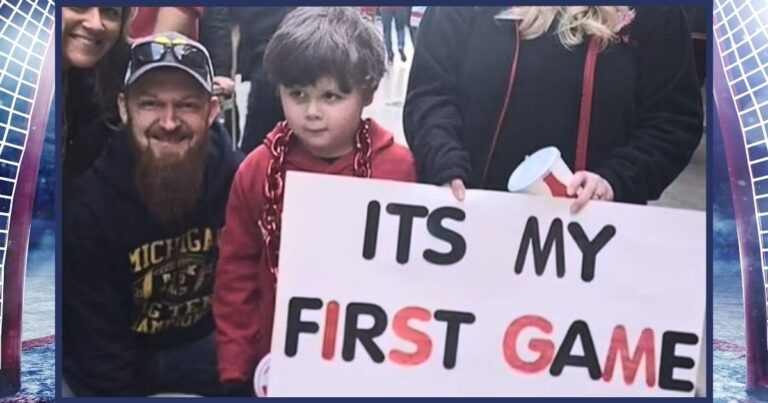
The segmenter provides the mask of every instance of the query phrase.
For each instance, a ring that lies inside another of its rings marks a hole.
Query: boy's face
[[[371,103],[371,97],[365,95],[357,88],[346,94],[340,91],[335,79],[326,77],[319,80],[313,85],[301,87],[291,87],[279,86],[279,92],[284,112],[288,123],[296,135],[311,154],[321,158],[332,158],[341,156],[352,151],[354,147],[354,136],[359,125],[362,109]]]

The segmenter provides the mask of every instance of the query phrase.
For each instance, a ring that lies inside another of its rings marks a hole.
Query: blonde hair
[[[512,18],[520,21],[519,26],[522,38],[527,39],[537,38],[546,32],[556,20],[557,24],[556,31],[561,43],[567,48],[571,48],[582,43],[585,36],[592,36],[600,39],[602,43],[601,49],[618,40],[617,32],[634,18],[634,11],[627,6],[584,6],[538,7],[532,6],[530,7],[513,7],[504,13],[511,13]]]

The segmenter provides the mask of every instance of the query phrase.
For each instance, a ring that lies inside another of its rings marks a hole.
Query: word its
[[[409,259],[414,218],[427,218],[426,226],[429,233],[433,236],[450,244],[452,249],[446,253],[441,253],[428,248],[423,253],[423,258],[428,262],[439,265],[449,265],[460,261],[466,253],[466,241],[460,234],[443,226],[443,219],[449,219],[462,222],[465,218],[465,213],[460,209],[453,207],[441,207],[430,212],[426,206],[394,203],[389,203],[386,208],[387,214],[399,216],[399,225],[396,258],[397,263],[406,264]],[[376,201],[371,201],[368,205],[362,256],[369,261],[375,257],[376,251],[381,205]]]

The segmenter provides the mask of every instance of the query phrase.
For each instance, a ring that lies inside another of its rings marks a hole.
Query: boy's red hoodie
[[[275,294],[272,277],[263,252],[263,238],[259,223],[265,203],[262,191],[267,169],[271,156],[268,147],[276,136],[274,131],[267,136],[264,144],[256,149],[242,162],[234,178],[226,210],[225,224],[220,237],[219,253],[213,297],[213,309],[217,332],[219,376],[223,384],[241,383],[252,379],[256,365],[270,350]],[[371,160],[372,178],[415,182],[417,178],[413,156],[407,148],[394,142],[392,134],[373,121],[370,127],[373,150]],[[285,158],[284,167],[289,170],[352,176],[354,151],[330,163],[311,155],[294,137]]]

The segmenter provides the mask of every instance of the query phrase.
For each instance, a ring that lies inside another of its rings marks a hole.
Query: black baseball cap
[[[213,69],[210,57],[205,47],[199,43],[181,34],[174,32],[164,32],[138,39],[132,44],[130,58],[124,82],[126,87],[134,83],[145,73],[159,67],[171,67],[181,69],[192,76],[209,92],[213,92]]]

